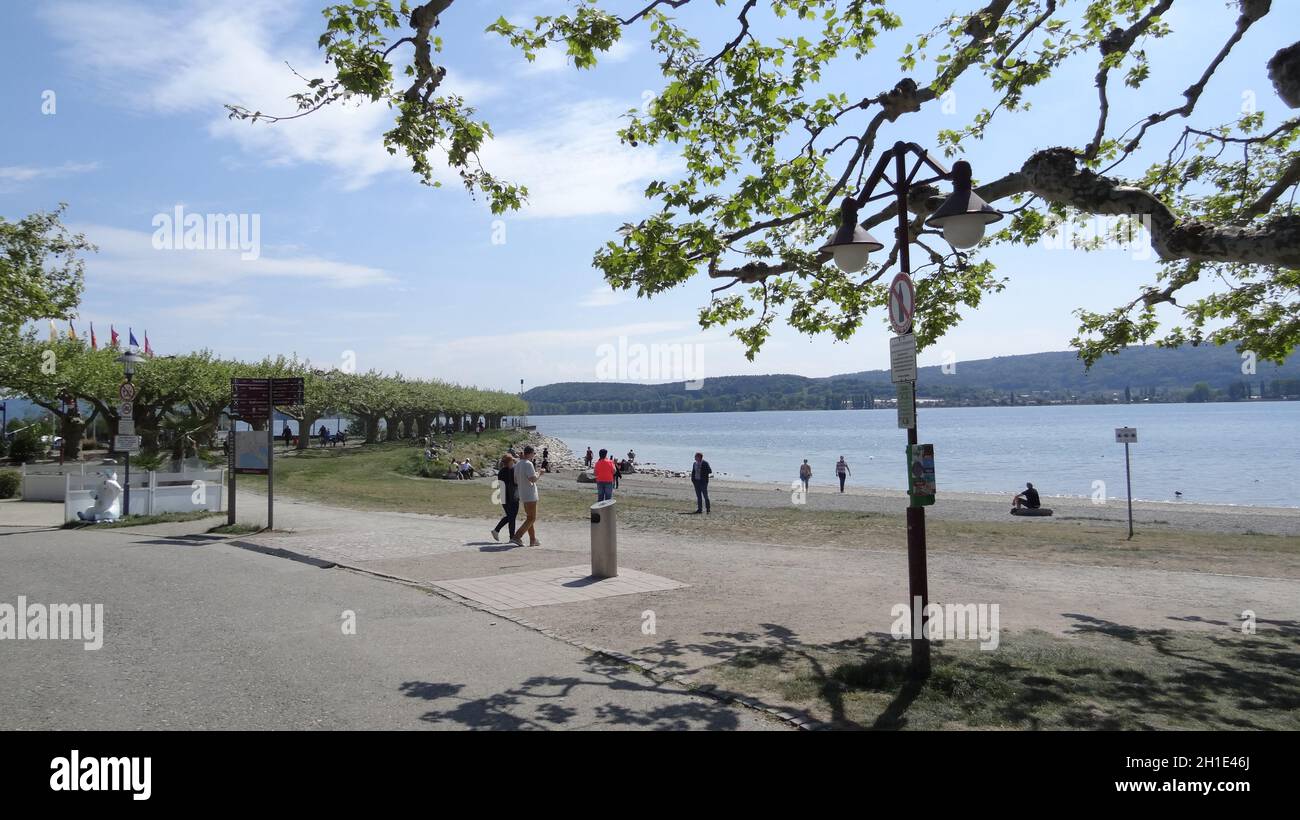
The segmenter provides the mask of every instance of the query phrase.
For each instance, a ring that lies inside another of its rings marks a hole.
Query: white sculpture
[[[117,520],[121,514],[121,500],[123,489],[117,478],[117,474],[113,471],[102,483],[96,496],[96,505],[89,510],[78,512],[78,517],[84,521],[96,522]]]

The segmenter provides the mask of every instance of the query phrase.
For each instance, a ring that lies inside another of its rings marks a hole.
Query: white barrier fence
[[[218,511],[224,509],[225,469],[163,473],[150,471],[142,475],[133,472],[130,483],[131,491],[130,514],[135,515],[152,515],[169,512]],[[61,479],[65,521],[78,520],[78,512],[87,511],[94,507],[96,494],[106,474],[117,471],[120,483],[125,473],[110,465],[80,474],[72,472],[59,476],[34,476],[40,483],[55,477]],[[43,500],[29,498],[26,493],[27,483],[24,476],[24,500]]]

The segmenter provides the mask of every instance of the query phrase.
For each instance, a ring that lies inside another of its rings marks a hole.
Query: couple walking
[[[530,445],[524,447],[521,458],[517,461],[508,453],[502,457],[497,478],[506,491],[502,506],[505,514],[491,532],[493,539],[498,541],[501,528],[508,526],[509,543],[523,547],[522,536],[526,534],[530,537],[528,546],[542,546],[536,536],[535,527],[539,497],[538,483],[541,475],[534,464],[535,449]],[[521,501],[524,507],[525,519],[523,526],[517,528],[515,523]]]

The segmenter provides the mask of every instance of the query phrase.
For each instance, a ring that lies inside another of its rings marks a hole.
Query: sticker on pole
[[[936,491],[936,479],[934,457],[934,448],[932,444],[907,445],[909,476],[908,492],[915,505],[933,505]]]
[[[914,382],[901,382],[896,385],[898,427],[904,430],[916,427],[916,420],[914,394]]]
[[[1115,437],[1116,443],[1124,443],[1128,444],[1137,443],[1137,432],[1136,428],[1126,427],[1115,428]]]
[[[895,276],[890,285],[888,295],[888,307],[891,326],[896,334],[905,334],[911,330],[913,323],[915,292],[913,283],[909,275],[905,273],[900,273]]]

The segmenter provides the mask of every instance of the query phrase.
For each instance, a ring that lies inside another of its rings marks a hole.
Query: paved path
[[[890,632],[893,605],[907,602],[906,555],[900,550],[868,549],[854,543],[783,546],[722,539],[709,535],[707,518],[699,516],[700,536],[668,536],[628,529],[619,533],[619,565],[682,582],[686,588],[528,608],[526,618],[557,633],[644,659],[664,671],[694,672],[748,647],[801,642],[818,643],[857,637],[867,632]],[[1244,609],[1254,611],[1262,624],[1300,620],[1300,579],[1163,570],[1156,557],[1140,568],[1094,566],[965,554],[959,551],[932,551],[929,558],[930,592],[936,603],[998,603],[1002,630],[1041,629],[1062,634],[1109,624],[1123,627],[1225,629],[1237,623]],[[486,531],[494,522],[422,515],[341,510],[308,503],[277,501],[277,523],[294,532],[258,535],[251,540],[423,583],[572,566],[589,560],[589,524],[584,521],[544,523],[542,548],[514,548],[491,541]],[[647,612],[653,613],[654,634],[646,633]]]
[[[0,527],[0,603],[16,605],[21,594],[30,603],[103,603],[106,633],[103,648],[89,652],[76,640],[0,640],[0,729],[460,729],[784,729],[759,713],[696,696],[510,622],[410,587],[341,569],[320,569],[305,563],[264,555],[200,536],[184,537],[182,524],[145,528],[66,531]],[[356,614],[356,635],[343,635],[342,618],[346,609]]]

